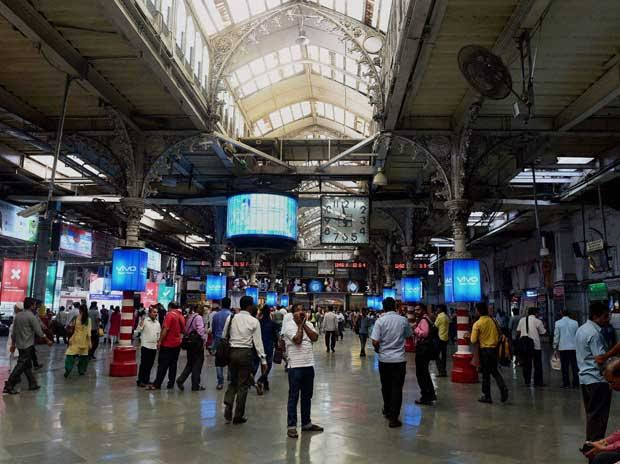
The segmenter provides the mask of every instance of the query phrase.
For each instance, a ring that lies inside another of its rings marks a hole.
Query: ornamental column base
[[[472,365],[473,355],[470,348],[470,335],[471,329],[469,317],[469,305],[466,303],[456,303],[457,329],[457,338],[458,348],[456,353],[452,356],[453,364],[451,375],[451,380],[455,383],[478,383],[479,380],[477,367]]]
[[[113,358],[110,367],[110,376],[115,377],[135,377],[137,374],[136,348],[132,344],[132,338],[134,319],[134,291],[123,291],[123,300],[121,312],[121,324],[119,338],[119,345],[115,346],[113,350]]]

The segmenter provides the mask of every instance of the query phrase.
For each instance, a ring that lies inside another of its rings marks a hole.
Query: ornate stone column
[[[140,222],[144,214],[145,208],[145,202],[144,198],[136,198],[128,197],[121,199],[120,203],[122,211],[126,214],[127,218],[126,227],[126,239],[122,246],[129,248],[143,248],[145,243],[139,240],[139,234]]]
[[[466,258],[472,256],[466,251],[467,229],[467,224],[470,213],[470,204],[467,200],[461,199],[450,200],[445,203],[448,209],[448,215],[452,224],[452,228],[454,243],[454,250],[448,253],[448,258],[452,259],[461,258]]]
[[[251,258],[250,266],[249,267],[250,273],[249,277],[250,281],[249,280],[249,285],[258,287],[257,274],[259,268],[260,258],[257,253],[252,253]]]
[[[402,249],[402,253],[405,260],[406,265],[406,269],[405,274],[408,275],[413,273],[414,269],[413,270],[414,262],[415,248],[411,246],[403,246]]]

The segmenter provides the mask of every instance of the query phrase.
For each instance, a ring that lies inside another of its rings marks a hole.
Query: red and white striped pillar
[[[132,340],[134,320],[134,291],[123,291],[123,296],[121,314],[121,322],[119,338],[119,342],[113,351],[113,359],[110,365],[110,375],[117,377],[137,376],[136,348],[132,344]]]

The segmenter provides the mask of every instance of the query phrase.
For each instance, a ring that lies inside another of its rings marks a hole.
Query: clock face
[[[370,218],[370,211],[369,198],[361,196],[321,196],[321,234],[320,238],[322,244],[348,245],[369,244]]]

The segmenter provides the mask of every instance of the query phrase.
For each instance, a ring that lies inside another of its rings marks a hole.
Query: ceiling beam
[[[79,78],[81,83],[88,91],[104,100],[120,112],[127,121],[131,123],[131,117],[134,109],[128,100],[119,92],[96,70],[90,64],[27,0],[0,0],[0,15],[4,16],[9,22],[28,38],[39,45],[49,60],[55,63],[68,74]]]
[[[217,138],[213,137],[209,137],[210,142],[210,146],[222,163],[224,167],[227,171],[232,172],[234,165],[233,161],[229,157],[222,146]]]
[[[54,130],[54,125],[45,115],[29,105],[20,98],[15,95],[2,86],[0,86],[0,106],[10,113],[19,117],[32,124],[37,126],[42,129],[49,130]]]
[[[264,159],[272,163],[285,168],[288,170],[294,170],[294,168],[285,162],[259,150],[244,143],[216,132],[215,137],[226,142],[230,143],[235,146],[255,155],[260,158]]]
[[[322,171],[336,163],[346,158],[358,150],[373,142],[380,135],[377,133],[363,140],[339,154],[332,158],[328,161],[320,165],[318,168],[319,171]]]
[[[559,131],[567,131],[594,114],[620,96],[620,62],[610,69],[587,89],[582,95],[575,100],[556,117],[554,124],[555,128]]]

